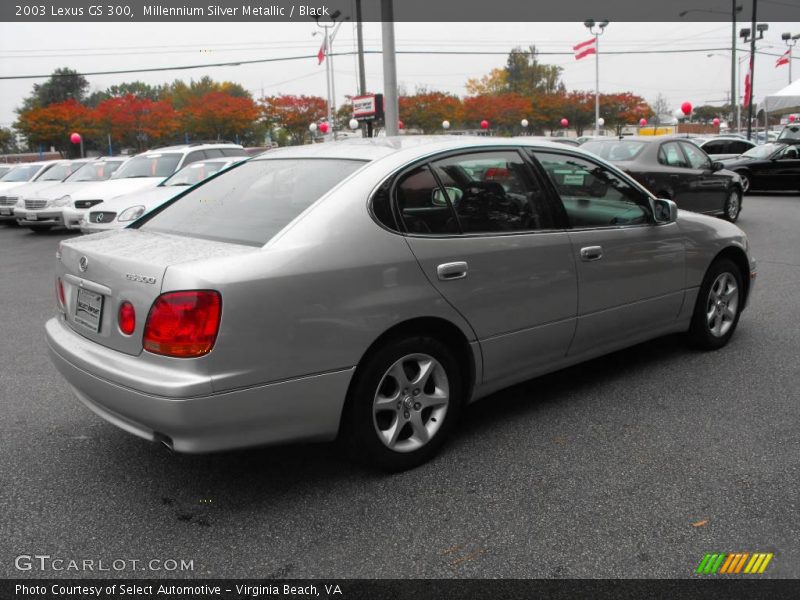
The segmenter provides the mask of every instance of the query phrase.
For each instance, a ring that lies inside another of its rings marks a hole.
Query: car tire
[[[742,190],[743,194],[746,194],[750,192],[750,179],[749,174],[743,171],[735,171],[739,176],[741,180]]]
[[[341,439],[353,459],[390,471],[400,471],[416,467],[431,459],[439,450],[452,430],[460,414],[462,402],[462,372],[457,360],[447,346],[437,339],[426,335],[410,335],[393,339],[368,355],[358,369],[351,387],[343,422]]]
[[[742,192],[738,189],[735,188],[729,192],[723,208],[723,218],[732,223],[736,222],[741,211],[742,205]]]
[[[714,261],[707,271],[699,291],[689,331],[689,340],[694,346],[706,350],[716,350],[726,346],[736,329],[744,302],[744,288],[742,274],[737,265],[729,259],[723,258]]]

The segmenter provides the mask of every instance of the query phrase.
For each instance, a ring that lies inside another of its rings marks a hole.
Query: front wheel
[[[729,193],[724,206],[724,218],[732,223],[736,222],[741,211],[742,198],[741,191],[734,189]]]
[[[420,465],[434,456],[452,429],[460,411],[462,400],[461,370],[457,361],[447,346],[435,338],[421,335],[399,338],[390,342],[367,358],[359,368],[352,388],[343,430],[344,441],[349,447],[352,457],[391,471],[405,470]]]
[[[708,350],[716,350],[726,345],[732,336],[737,326],[744,301],[744,291],[741,273],[736,264],[727,259],[718,259],[710,266],[699,291],[689,332],[689,339],[695,346]]]

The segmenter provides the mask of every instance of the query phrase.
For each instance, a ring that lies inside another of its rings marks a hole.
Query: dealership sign
[[[369,94],[367,95],[357,96],[352,98],[352,109],[353,118],[360,120],[378,120],[383,118],[383,94]]]

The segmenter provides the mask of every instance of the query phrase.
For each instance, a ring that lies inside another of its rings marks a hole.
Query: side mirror
[[[674,201],[667,199],[654,199],[652,203],[654,217],[657,224],[663,224],[675,222],[677,219],[678,207]]]
[[[711,164],[711,168],[712,172],[715,172],[724,169],[724,165],[722,162],[718,161],[713,161]]]
[[[438,187],[433,189],[431,201],[434,206],[447,206],[447,200],[442,190]],[[463,192],[460,188],[454,187],[445,187],[447,195],[453,204],[455,204],[463,197]]]

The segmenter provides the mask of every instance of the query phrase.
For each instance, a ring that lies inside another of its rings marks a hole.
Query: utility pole
[[[750,41],[750,61],[749,68],[750,90],[748,101],[748,116],[747,139],[752,140],[752,118],[754,89],[754,71],[755,53],[756,31],[757,9],[757,0],[753,0],[752,12],[751,29],[752,33]]]
[[[399,114],[399,109],[397,91],[396,59],[395,46],[393,8],[393,0],[381,0],[382,38],[382,45],[384,80],[384,96],[385,128],[387,136],[396,136],[399,132],[398,126]]]
[[[731,107],[732,109],[731,120],[733,120],[733,111],[734,105],[739,103],[738,102],[736,79],[737,57],[737,33],[736,29],[737,25],[737,20],[736,16],[737,12],[737,0],[731,0],[732,8],[732,35],[731,58],[731,78],[730,82],[731,88]]]

